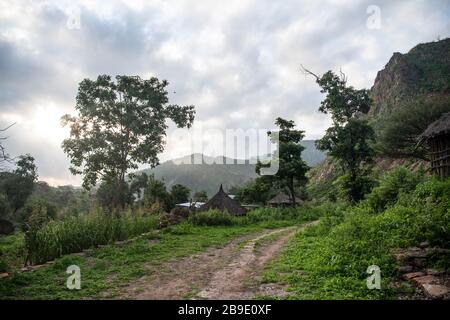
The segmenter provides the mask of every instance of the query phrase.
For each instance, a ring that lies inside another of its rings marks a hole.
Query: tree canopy
[[[368,90],[363,89],[359,90],[347,85],[347,79],[343,73],[336,75],[331,70],[320,77],[305,69],[305,72],[314,76],[318,84],[321,88],[321,92],[326,94],[325,99],[320,103],[319,111],[326,114],[330,113],[333,122],[331,127],[327,129],[325,135],[316,142],[318,150],[328,151],[328,155],[336,159],[343,170],[345,174],[339,180],[346,196],[350,201],[357,201],[362,198],[368,186],[368,174],[370,170],[370,165],[375,154],[372,145],[374,141],[375,134],[368,122],[363,116],[369,111],[371,103]]]
[[[280,117],[276,119],[275,123],[279,128],[278,132],[279,142],[276,159],[271,161],[278,161],[279,167],[278,171],[275,175],[269,176],[270,181],[276,185],[280,189],[284,188],[288,189],[293,203],[295,206],[295,193],[296,187],[304,185],[307,183],[306,172],[310,169],[300,155],[305,148],[299,143],[304,137],[304,131],[295,129],[295,125],[294,121],[284,119]],[[261,168],[265,166],[258,162],[256,167],[257,173],[260,173]],[[272,132],[268,132],[269,137]]]
[[[123,182],[129,169],[136,169],[139,163],[146,163],[154,166],[158,164],[158,153],[163,152],[165,134],[167,128],[166,119],[172,119],[178,127],[190,127],[193,122],[195,113],[194,106],[180,106],[169,103],[166,80],[161,81],[154,77],[144,80],[137,76],[116,76],[114,82],[109,75],[101,75],[95,80],[85,79],[79,85],[75,108],[78,113],[75,117],[67,114],[62,117],[62,125],[70,125],[70,137],[63,142],[62,147],[71,159],[70,171],[74,174],[83,174],[83,185],[87,190],[94,185],[100,179],[105,181],[118,179]]]

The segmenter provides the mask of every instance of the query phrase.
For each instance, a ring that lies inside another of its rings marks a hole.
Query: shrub
[[[27,201],[24,207],[21,211],[21,215],[20,220],[22,229],[26,231],[28,228],[28,224],[30,223],[29,219],[30,219],[33,213],[38,214],[46,216],[40,218],[46,220],[55,219],[57,214],[57,210],[56,206],[50,203],[46,200],[41,198],[32,198]]]
[[[389,206],[394,204],[399,199],[399,195],[409,193],[415,190],[417,185],[424,180],[424,176],[422,172],[413,172],[405,167],[399,166],[387,173],[381,180],[378,186],[373,189],[371,193],[367,195],[365,201],[371,208],[377,212],[380,212],[384,210]]]
[[[189,222],[195,225],[204,226],[210,226],[229,225],[233,225],[233,217],[226,212],[215,210],[209,210],[204,212],[198,212],[194,214],[189,218]]]

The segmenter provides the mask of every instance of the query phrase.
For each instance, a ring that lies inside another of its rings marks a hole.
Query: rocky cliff
[[[377,75],[373,86],[371,89],[371,96],[374,102],[369,114],[373,117],[382,114],[388,114],[395,111],[396,107],[408,101],[416,98],[420,95],[435,94],[450,94],[450,38],[444,40],[428,43],[418,45],[405,54],[395,52],[383,70],[379,71]]]

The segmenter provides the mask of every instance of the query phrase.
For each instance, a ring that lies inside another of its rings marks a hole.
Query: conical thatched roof
[[[238,201],[231,198],[223,191],[222,185],[220,185],[220,190],[206,203],[200,207],[199,211],[206,211],[210,209],[216,209],[222,211],[226,210],[229,214],[237,216],[241,215],[245,215],[246,211],[239,203]]]
[[[450,112],[449,112],[442,115],[441,118],[430,124],[421,136],[421,139],[428,139],[437,136],[446,134],[450,134]]]
[[[290,204],[292,203],[292,199],[289,196],[282,192],[281,192],[275,196],[275,197],[268,201],[268,204]],[[296,203],[299,203],[303,201],[297,197],[296,198]]]

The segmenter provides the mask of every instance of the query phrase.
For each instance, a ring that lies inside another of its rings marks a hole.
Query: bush
[[[24,231],[28,230],[28,225],[30,222],[29,220],[34,212],[36,215],[38,211],[39,212],[46,216],[41,218],[47,220],[55,219],[57,214],[57,210],[56,206],[48,202],[47,200],[39,198],[30,198],[26,203],[24,207],[21,211],[20,220],[21,222],[21,226]]]
[[[233,217],[226,212],[215,210],[209,210],[204,212],[198,212],[194,214],[189,218],[189,222],[195,225],[204,226],[210,226],[229,225],[233,225]]]
[[[422,172],[414,172],[404,167],[400,166],[390,171],[383,177],[378,186],[373,189],[371,193],[366,196],[365,203],[376,212],[380,212],[384,210],[389,206],[397,202],[400,194],[407,194],[415,190],[417,185],[424,180],[424,176]]]

